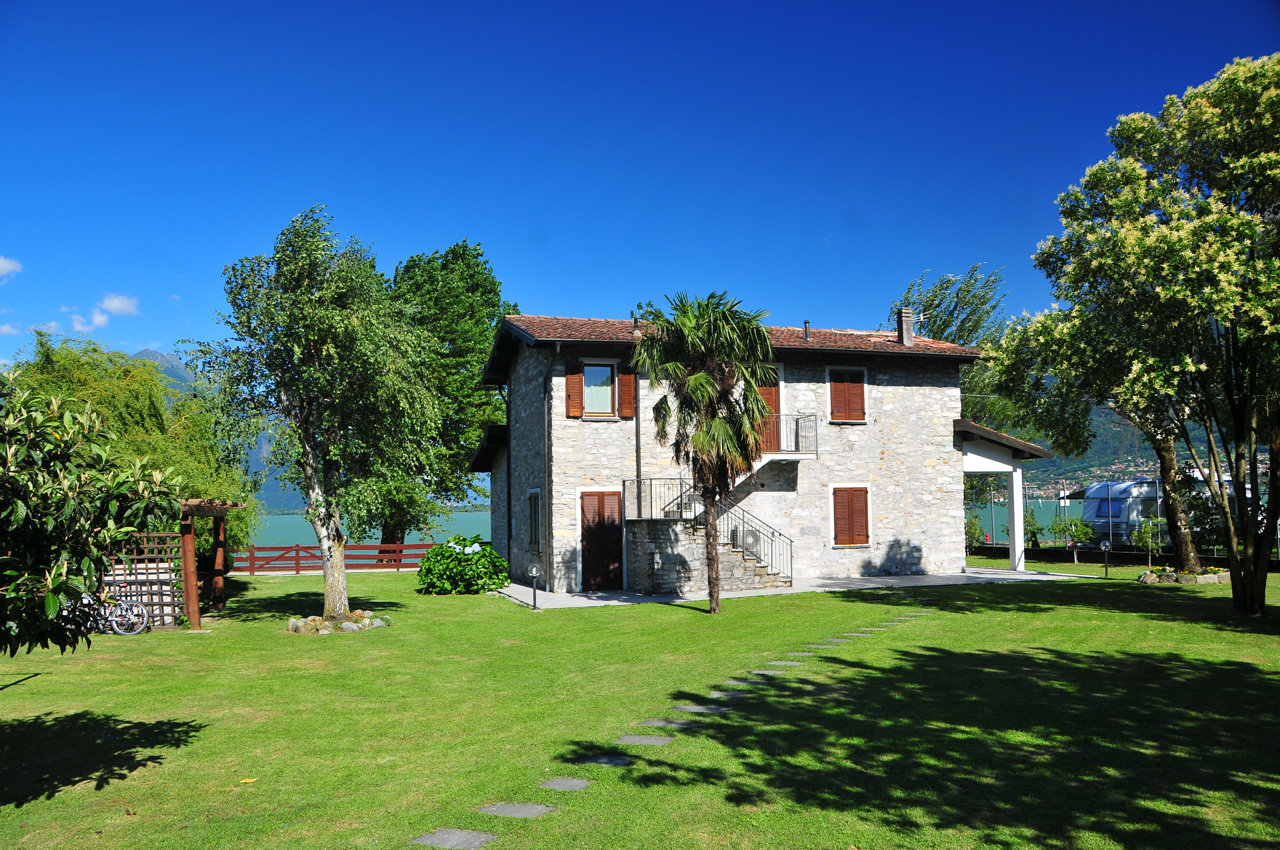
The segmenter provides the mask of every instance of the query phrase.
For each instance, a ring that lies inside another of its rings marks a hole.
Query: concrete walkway
[[[962,573],[941,575],[913,575],[836,578],[793,578],[792,587],[726,592],[721,593],[721,599],[812,592],[835,592],[853,590],[1034,581],[1052,581],[1082,578],[1078,575],[1044,572],[1015,572],[1010,570],[969,567]],[[572,593],[551,593],[538,589],[537,604],[538,609],[576,608],[647,603],[672,603],[704,600],[709,597],[705,592],[686,596],[674,595],[648,595],[627,591]],[[497,593],[523,605],[532,606],[534,593],[529,586],[513,583]]]

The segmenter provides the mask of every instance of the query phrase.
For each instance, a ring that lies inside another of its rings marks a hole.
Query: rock
[[[295,633],[299,631],[299,621],[295,618],[291,618],[288,623],[287,630],[292,633]]]
[[[327,627],[321,628],[317,631],[317,634],[324,635],[334,634],[333,628],[325,626]]]
[[[1231,576],[1229,572],[1223,572],[1216,575],[1219,584],[1231,584]]]
[[[379,618],[374,618],[370,620],[369,627],[374,628],[387,627],[389,624]]]
[[[343,632],[352,632],[359,631],[360,627],[358,624],[350,622],[343,622],[340,627]]]
[[[1159,583],[1159,579],[1156,573],[1150,572],[1146,572],[1138,577],[1137,581],[1144,584],[1155,584]]]
[[[1178,575],[1171,573],[1160,573],[1158,576],[1158,583],[1178,583]]]

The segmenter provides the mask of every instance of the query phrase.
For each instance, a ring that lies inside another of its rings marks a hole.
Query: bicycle
[[[104,633],[109,631],[122,636],[137,635],[149,627],[149,610],[143,605],[135,601],[109,598],[105,593],[100,597],[85,592],[81,597],[79,607],[89,609],[91,626],[97,631]]]

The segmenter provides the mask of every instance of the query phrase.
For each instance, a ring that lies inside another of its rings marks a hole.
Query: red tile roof
[[[975,349],[916,336],[913,346],[908,347],[898,343],[896,331],[866,331],[812,328],[806,341],[804,328],[782,327],[767,327],[775,349],[826,351],[859,351],[903,355],[934,355],[972,360],[981,354]],[[505,316],[504,326],[530,343],[563,341],[568,342],[633,343],[633,325],[630,320],[599,319],[519,315]]]

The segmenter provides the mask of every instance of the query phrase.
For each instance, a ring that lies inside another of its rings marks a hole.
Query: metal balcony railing
[[[816,454],[817,438],[817,417],[813,414],[773,414],[767,417],[762,434],[763,450],[764,454]]]

